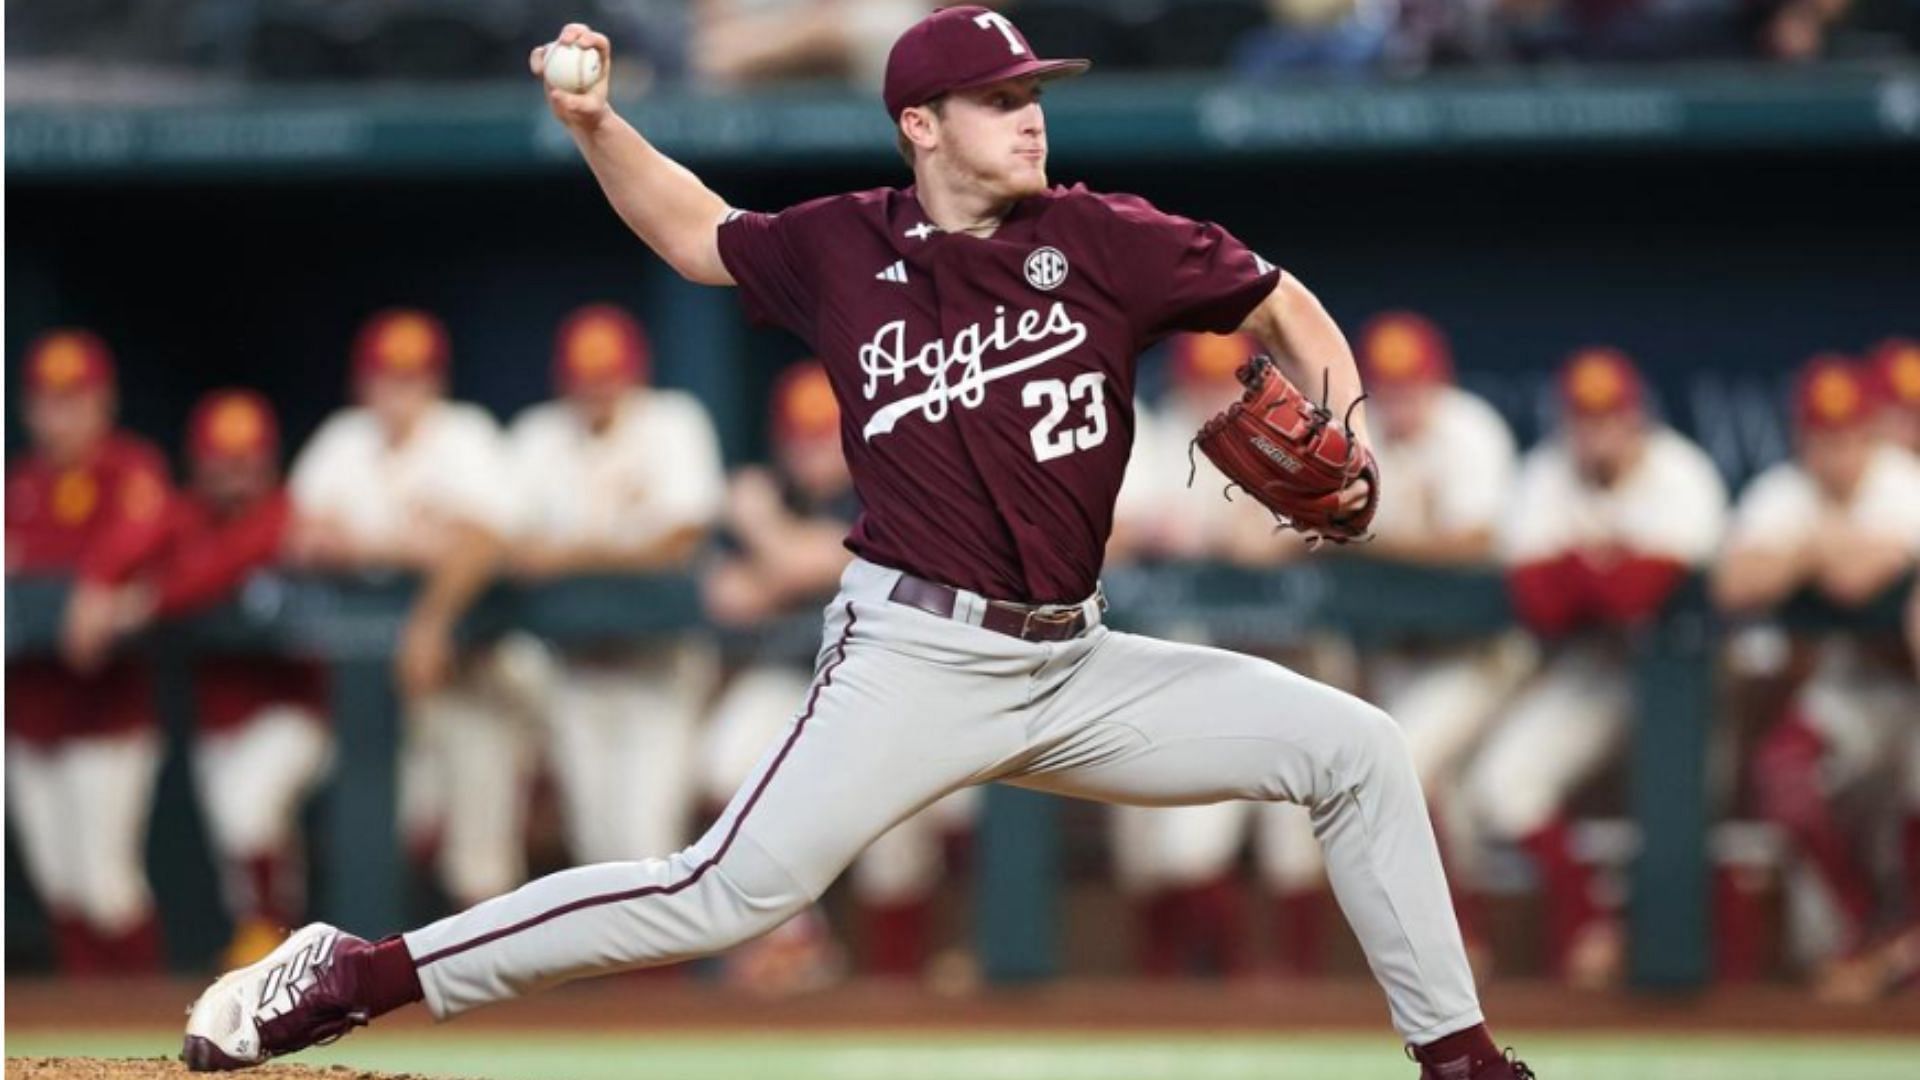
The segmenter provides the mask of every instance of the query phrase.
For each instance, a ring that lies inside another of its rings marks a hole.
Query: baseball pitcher
[[[1114,632],[1104,625],[1097,575],[1131,441],[1135,356],[1175,330],[1250,331],[1279,359],[1248,368],[1245,394],[1201,439],[1222,470],[1291,523],[1336,541],[1364,534],[1378,487],[1354,363],[1338,328],[1308,290],[1217,226],[1166,214],[1141,199],[1048,185],[1043,84],[1086,70],[1085,61],[1040,59],[1006,17],[982,7],[936,11],[903,34],[889,56],[884,100],[916,182],[816,200],[773,214],[735,209],[609,109],[605,83],[548,94],[619,214],[675,270],[696,283],[737,286],[749,317],[793,331],[823,360],[840,406],[843,446],[863,509],[846,542],[855,555],[827,612],[813,681],[791,720],[710,832],[683,852],[562,872],[410,934],[372,944],[319,923],[296,934],[274,957],[219,980],[189,1017],[184,1053],[194,1068],[242,1067],[327,1039],[416,999],[441,1018],[590,975],[705,956],[766,932],[814,901],[870,840],[952,791],[992,781],[1109,802],[1172,805],[1239,799],[1294,801],[1311,808],[1334,888],[1386,994],[1392,1020],[1430,1078],[1531,1076],[1496,1048],[1484,1024],[1420,790],[1399,727],[1379,709],[1261,659]],[[554,48],[610,49],[606,37],[572,24]]]

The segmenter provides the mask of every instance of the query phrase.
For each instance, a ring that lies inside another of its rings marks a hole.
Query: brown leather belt
[[[1063,641],[1078,637],[1087,630],[1089,624],[1085,611],[1079,606],[1068,608],[1034,606],[987,599],[980,627],[1026,641]],[[889,595],[891,600],[943,618],[954,618],[959,605],[959,591],[951,587],[903,573]],[[1104,597],[1097,597],[1101,609],[1105,607]]]

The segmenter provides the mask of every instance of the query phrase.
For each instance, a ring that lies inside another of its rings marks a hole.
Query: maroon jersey
[[[841,407],[842,440],[863,510],[847,541],[862,558],[996,598],[1033,602],[1073,602],[1093,593],[1132,443],[1136,356],[1171,331],[1232,331],[1276,287],[1279,272],[1220,227],[1162,213],[1138,197],[1095,194],[1077,185],[1020,201],[990,239],[942,232],[929,223],[912,188],[872,190],[809,202],[776,214],[736,213],[719,230],[719,250],[751,317],[797,334],[823,360]]]
[[[231,516],[222,516],[210,502],[187,494],[172,500],[167,516],[169,542],[165,561],[156,576],[159,618],[178,618],[214,607],[236,594],[251,574],[277,562],[292,514],[292,504],[285,489],[280,487]],[[327,696],[323,668],[311,661],[276,657],[211,655],[196,658],[193,668],[198,727],[204,734],[236,730],[268,707],[287,704],[326,716]]]
[[[33,454],[9,465],[6,484],[6,550],[8,574],[60,575],[98,584],[120,584],[157,558],[165,538],[165,509],[170,495],[164,459],[148,442],[115,432],[81,463],[64,468]],[[8,736],[44,745],[68,739],[109,736],[158,725],[149,666],[140,655],[123,653],[111,658],[103,669],[83,676],[52,657],[13,659],[6,663],[5,725]]]

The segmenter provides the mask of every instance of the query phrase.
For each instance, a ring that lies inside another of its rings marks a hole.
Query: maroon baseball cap
[[[883,97],[889,115],[896,120],[906,108],[922,104],[947,93],[1020,77],[1058,78],[1083,73],[1092,65],[1085,59],[1039,59],[1018,29],[1000,13],[978,5],[938,9],[904,32],[892,47],[887,64]]]

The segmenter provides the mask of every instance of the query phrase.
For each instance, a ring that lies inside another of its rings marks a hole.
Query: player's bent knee
[[[1403,728],[1387,713],[1378,707],[1354,697],[1347,697],[1348,707],[1339,718],[1349,736],[1350,745],[1359,765],[1371,772],[1378,772],[1384,767],[1390,772],[1412,774],[1412,759]]]

